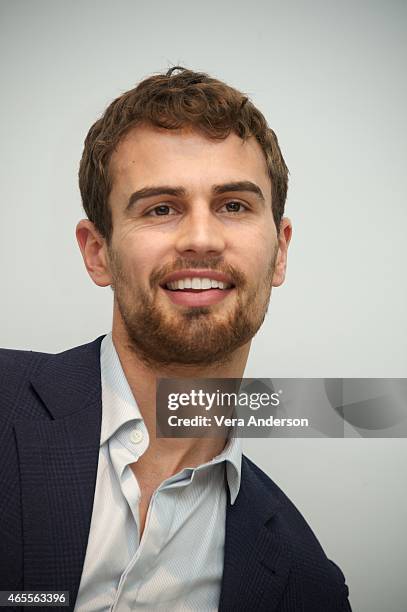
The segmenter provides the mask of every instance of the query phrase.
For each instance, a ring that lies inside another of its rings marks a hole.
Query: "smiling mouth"
[[[234,287],[233,284],[209,278],[192,277],[194,278],[186,278],[166,283],[163,287],[168,290],[173,291],[196,292],[207,291],[216,289],[223,290],[227,290]]]
[[[161,285],[161,287],[171,302],[179,306],[196,307],[210,306],[218,303],[222,301],[234,290],[235,286],[232,284],[209,278],[186,278],[174,281]]]

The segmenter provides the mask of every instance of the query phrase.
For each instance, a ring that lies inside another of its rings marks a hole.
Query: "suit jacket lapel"
[[[281,528],[277,528],[279,502],[254,472],[247,458],[243,456],[241,488],[233,506],[228,502],[226,520],[224,567],[219,612],[254,610],[272,612],[278,605],[287,581],[291,560],[290,540]]]
[[[72,609],[77,594],[86,550],[93,504],[98,460],[101,420],[100,346],[101,337],[94,342],[58,355],[50,355],[31,382],[52,418],[39,419],[17,423],[15,429],[20,463],[24,544],[24,588],[31,590],[69,590]]]

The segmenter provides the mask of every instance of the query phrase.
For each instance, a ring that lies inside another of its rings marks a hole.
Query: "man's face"
[[[268,307],[278,246],[277,233],[271,209],[271,185],[263,152],[254,137],[245,142],[233,133],[224,140],[212,140],[192,129],[167,130],[146,126],[138,126],[127,134],[118,146],[110,162],[113,185],[109,201],[112,212],[113,232],[108,251],[108,258],[115,294],[116,315],[121,318],[132,347],[144,361],[161,365],[184,364],[207,365],[225,361],[238,348],[249,342],[262,324]],[[224,284],[216,287],[216,280]]]

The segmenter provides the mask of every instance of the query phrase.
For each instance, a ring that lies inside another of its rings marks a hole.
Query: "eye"
[[[221,207],[227,209],[227,212],[235,213],[239,213],[244,211],[247,210],[247,206],[246,206],[242,203],[238,201],[231,201],[226,203]]]
[[[147,217],[148,216],[167,216],[170,214],[175,214],[174,208],[169,205],[165,204],[160,204],[162,205],[158,205],[146,212]],[[170,212],[172,209],[173,213]]]

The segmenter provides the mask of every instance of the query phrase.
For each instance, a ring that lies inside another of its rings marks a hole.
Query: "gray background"
[[[112,99],[146,76],[178,62],[212,74],[249,93],[276,131],[291,174],[287,211],[294,225],[286,285],[275,291],[267,320],[256,339],[245,376],[250,377],[403,377],[406,373],[406,174],[405,170],[406,114],[406,3],[397,1],[315,2],[239,1],[172,2],[42,1],[0,1],[1,114],[0,164],[2,292],[0,345],[55,352],[90,340],[110,329],[112,292],[93,285],[85,272],[74,237],[74,226],[82,214],[76,177],[83,141],[89,127]],[[349,585],[354,612],[403,612],[407,611],[406,440],[245,440],[246,452],[284,489],[312,525],[328,555],[342,567]]]

